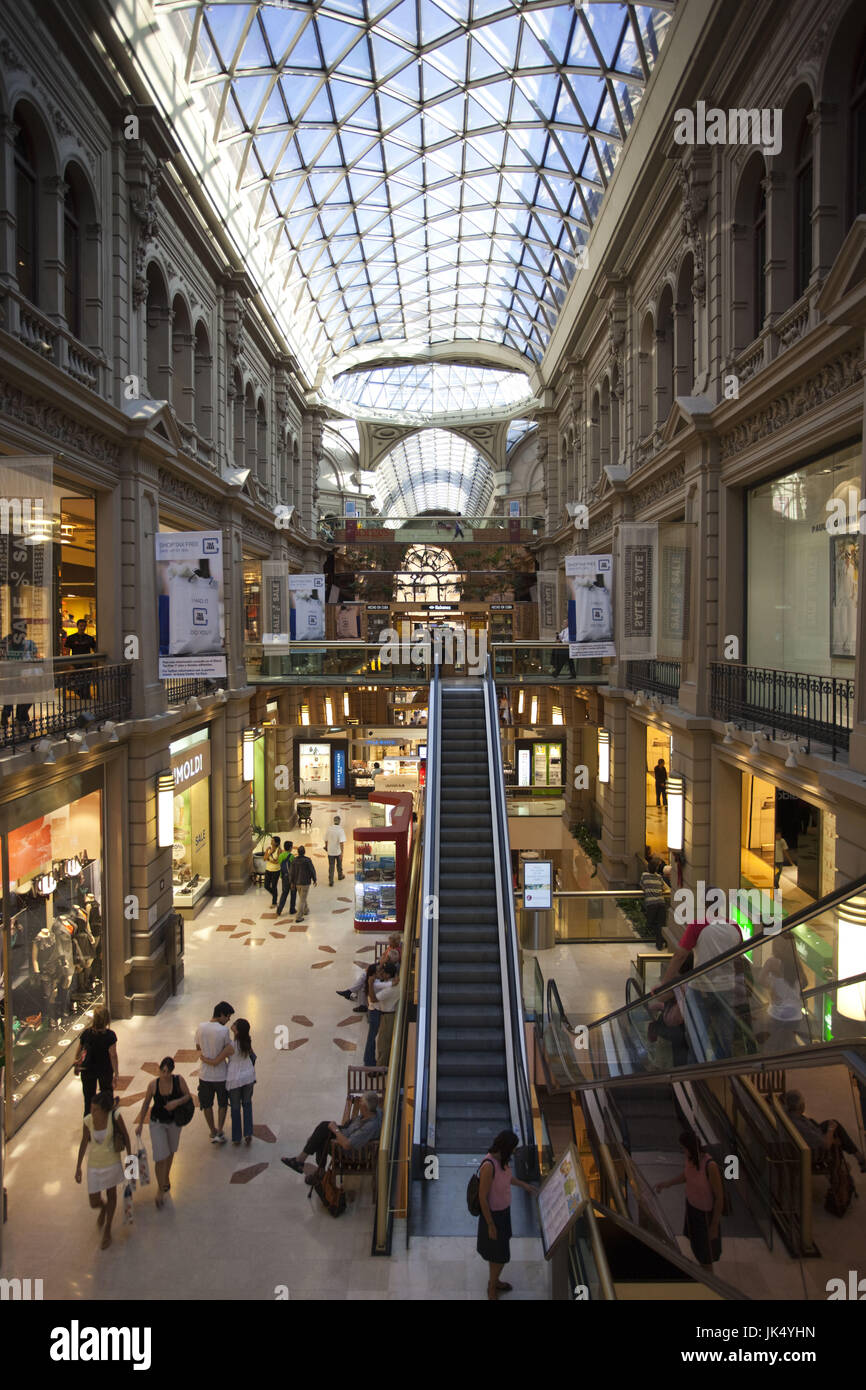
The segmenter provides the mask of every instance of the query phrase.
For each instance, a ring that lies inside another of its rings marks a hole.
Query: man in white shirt
[[[228,1106],[226,1086],[227,1060],[232,1050],[231,1036],[228,1024],[234,1012],[233,1008],[225,1001],[221,1001],[214,1007],[212,1019],[199,1025],[196,1031],[194,1043],[201,1059],[198,1090],[200,1107],[209,1127],[211,1142],[215,1144],[227,1143],[223,1130]],[[213,1106],[215,1097],[218,1104],[218,1125],[214,1125]]]
[[[374,990],[381,1017],[375,1044],[377,1067],[387,1067],[389,1063],[395,1012],[400,998],[399,979],[399,967],[390,961],[382,967],[382,980],[375,983]]]
[[[333,886],[335,866],[340,882],[344,878],[342,858],[346,835],[341,825],[339,816],[335,816],[332,825],[325,830],[325,848],[328,856],[329,872],[329,886]]]

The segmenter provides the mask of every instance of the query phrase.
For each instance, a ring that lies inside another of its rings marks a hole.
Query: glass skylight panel
[[[534,362],[547,344],[566,285],[574,273],[575,238],[565,219],[590,226],[672,19],[668,8],[590,0],[578,7],[568,0],[529,5],[526,0],[389,0],[316,0],[312,4],[154,0],[158,19],[183,45],[197,44],[182,67],[206,97],[219,141],[224,142],[230,177],[266,236],[274,262],[294,263],[302,246],[308,308],[298,303],[295,289],[285,309],[304,320],[333,286],[318,277],[329,238],[351,234],[353,249],[333,247],[335,263],[365,266],[370,292],[363,305],[329,303],[317,352],[333,356],[356,334],[398,353],[406,338],[431,342],[458,336],[512,346]],[[394,280],[381,273],[395,262],[412,268],[403,301],[394,299]],[[485,293],[455,299],[458,265]],[[519,284],[522,308],[506,320],[497,312]],[[538,281],[520,280],[522,265],[545,273]],[[222,102],[225,82],[232,88],[230,100]]]

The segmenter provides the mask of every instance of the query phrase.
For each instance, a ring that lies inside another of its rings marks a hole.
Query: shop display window
[[[179,908],[191,908],[209,891],[211,883],[210,806],[210,747],[207,729],[196,732],[170,745],[172,768],[175,779],[174,814],[174,840],[172,852],[173,904]]]
[[[302,796],[329,796],[331,792],[331,750],[328,744],[301,744],[299,751],[299,767],[300,789]]]
[[[396,840],[383,839],[373,842],[355,842],[355,922],[391,924],[396,923],[397,901],[397,851]]]
[[[102,855],[102,792],[97,790],[8,832],[10,922],[4,940],[0,1033],[6,1049],[6,1028],[11,1028],[13,1097],[16,1104],[37,1084],[88,1024],[94,1007],[104,1002],[105,963],[104,958]]]

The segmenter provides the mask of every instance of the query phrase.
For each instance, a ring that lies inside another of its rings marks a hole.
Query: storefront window
[[[305,743],[300,745],[299,754],[299,768],[300,790],[302,796],[329,796],[331,792],[331,750],[328,744],[309,744]]]
[[[210,889],[211,878],[210,785],[211,753],[208,730],[204,728],[170,745],[171,765],[175,783],[174,810],[174,840],[172,856],[173,903],[178,908],[193,908]]]
[[[666,863],[670,855],[667,845],[667,780],[670,775],[673,743],[670,733],[648,724],[646,731],[646,781],[645,806],[646,844],[653,854],[661,856]]]
[[[860,483],[860,444],[856,442],[782,477],[748,490],[748,555],[747,594],[748,664],[808,673],[851,675],[855,649],[859,583],[858,558]]]
[[[58,622],[58,641],[55,654],[85,656],[98,648],[96,607],[96,570],[95,501],[93,497],[72,493],[65,485],[55,484],[55,556],[56,568],[55,587]]]
[[[781,895],[783,916],[787,915],[817,900],[821,893],[822,853],[821,813],[819,808],[759,777],[745,776],[742,804],[741,853],[741,886],[771,890],[776,887]]]
[[[355,921],[362,923],[380,923],[384,925],[396,924],[397,902],[397,884],[396,841],[384,840],[355,844]]]
[[[10,830],[7,839],[9,870],[9,924],[4,936],[2,1007],[0,1026],[8,1066],[10,1050],[15,1105],[50,1072],[86,1025],[93,1008],[104,1001],[105,960],[104,955],[102,861],[102,791],[94,790]]]

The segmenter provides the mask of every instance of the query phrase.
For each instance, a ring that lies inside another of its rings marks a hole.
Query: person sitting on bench
[[[827,1155],[836,1142],[844,1152],[857,1158],[861,1172],[866,1172],[866,1158],[853,1142],[846,1130],[836,1120],[830,1119],[818,1123],[805,1115],[805,1099],[799,1091],[791,1090],[783,1095],[782,1102],[788,1118],[809,1146],[812,1153],[813,1168],[820,1170],[824,1165]]]
[[[343,1149],[359,1150],[380,1137],[382,1119],[379,1107],[379,1096],[370,1090],[353,1103],[354,1116],[345,1124],[340,1126],[335,1122],[320,1122],[309,1137],[300,1153],[293,1157],[282,1157],[282,1163],[294,1171],[303,1174],[305,1161],[312,1154],[320,1168],[326,1164],[332,1139]]]

